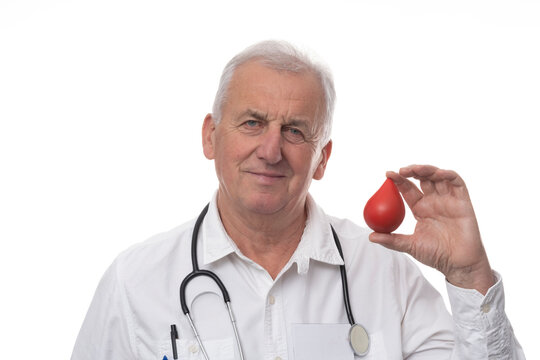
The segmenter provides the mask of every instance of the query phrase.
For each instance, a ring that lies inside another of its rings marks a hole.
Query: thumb
[[[398,234],[390,234],[373,232],[369,235],[369,239],[371,242],[379,244],[389,249],[410,254],[412,249],[410,235]]]

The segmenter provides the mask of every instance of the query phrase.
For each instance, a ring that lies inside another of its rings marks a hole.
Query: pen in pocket
[[[173,324],[169,327],[171,327],[170,336],[171,336],[171,340],[173,355],[173,359],[178,359],[176,341],[177,338],[178,340],[178,334],[177,329],[175,324]],[[164,360],[168,360],[165,355]]]

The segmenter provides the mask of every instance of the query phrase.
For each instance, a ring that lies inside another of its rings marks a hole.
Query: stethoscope
[[[234,315],[230,303],[230,298],[226,288],[218,276],[212,271],[199,269],[197,257],[197,240],[200,227],[209,207],[209,203],[202,211],[197,219],[192,233],[191,256],[193,271],[184,278],[181,284],[179,292],[182,310],[187,318],[200,349],[205,359],[210,360],[190,315],[185,296],[186,287],[190,281],[199,276],[206,276],[212,279],[218,286],[221,290],[233,329],[240,358],[244,360],[244,357]],[[368,334],[365,328],[355,322],[351,309],[345,265],[343,263],[340,267],[345,310],[351,327],[349,331],[349,341],[355,355],[362,357],[368,353],[370,343]],[[174,359],[177,359],[176,340],[178,337],[175,325],[171,325],[171,338],[173,347]],[[340,242],[334,228],[330,225],[335,243],[341,258],[344,260]]]

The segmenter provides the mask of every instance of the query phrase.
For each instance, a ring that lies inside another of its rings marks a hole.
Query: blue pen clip
[[[168,360],[167,356],[165,355],[162,360]]]

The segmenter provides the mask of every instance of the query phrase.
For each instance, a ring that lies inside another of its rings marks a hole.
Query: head
[[[316,62],[307,54],[301,51],[289,43],[282,41],[277,41],[269,40],[257,43],[247,48],[232,58],[227,64],[223,70],[217,92],[214,101],[212,111],[213,118],[215,122],[219,122],[222,116],[221,112],[224,105],[227,101],[227,97],[230,83],[234,73],[239,66],[250,61],[256,61],[273,70],[295,73],[311,72],[319,81],[324,93],[324,111],[317,124],[321,145],[325,145],[330,140],[334,107],[336,95],[332,75],[328,68],[322,64]]]
[[[203,149],[206,157],[215,160],[216,172],[219,180],[218,205],[222,209],[226,207],[253,214],[287,214],[291,211],[303,211],[311,179],[322,179],[333,143],[329,140],[330,123],[334,94],[331,79],[327,72],[316,71],[315,66],[305,61],[293,47],[282,43],[266,42],[251,47],[234,58],[225,68],[214,106],[214,113],[206,116],[203,127]]]

